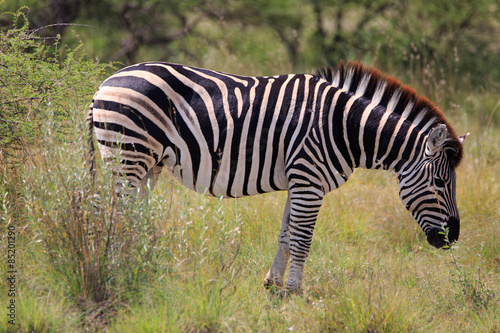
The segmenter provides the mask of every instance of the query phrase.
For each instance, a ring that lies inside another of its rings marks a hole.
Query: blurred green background
[[[21,5],[29,7],[30,28],[37,29],[40,36],[49,38],[60,35],[68,46],[73,46],[81,40],[90,56],[104,62],[119,61],[126,65],[147,60],[158,60],[187,63],[194,65],[214,67],[228,71],[233,69],[248,75],[270,74],[279,71],[308,71],[319,66],[334,65],[341,59],[355,59],[375,65],[381,69],[402,73],[429,65],[445,72],[454,72],[460,77],[471,75],[474,84],[485,86],[490,80],[500,78],[500,6],[497,0],[400,1],[384,0],[339,1],[335,0],[256,0],[252,1],[232,0],[172,0],[168,1],[72,0],[6,0],[0,3],[0,11],[16,11]],[[4,29],[12,24],[9,15],[0,16],[0,26]]]

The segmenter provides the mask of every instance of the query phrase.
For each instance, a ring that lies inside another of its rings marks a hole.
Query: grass
[[[30,160],[16,174],[17,191],[1,186],[0,216],[3,226],[15,224],[17,232],[17,326],[12,327],[4,320],[0,320],[0,332],[70,332],[106,330],[110,332],[281,332],[285,331],[308,332],[500,332],[500,189],[500,134],[495,97],[487,93],[484,98],[455,96],[464,101],[461,114],[451,105],[452,120],[459,133],[472,133],[465,143],[466,156],[458,170],[457,199],[461,215],[460,241],[449,251],[436,250],[426,243],[424,234],[400,202],[394,177],[382,171],[357,170],[345,185],[326,196],[317,224],[311,251],[306,267],[303,295],[282,299],[264,289],[262,282],[274,256],[286,193],[274,193],[248,198],[223,200],[203,196],[185,189],[164,173],[153,195],[142,199],[135,197],[116,199],[111,195],[113,180],[109,170],[100,169],[96,185],[91,184],[85,157],[85,141],[81,136],[62,142],[48,138],[40,154]],[[77,117],[72,133],[83,133],[81,118]],[[0,279],[2,301],[8,290],[5,279]],[[6,254],[7,238],[2,232],[0,250]],[[7,265],[1,264],[0,275],[7,276]],[[95,192],[101,196],[100,202],[94,198]]]
[[[435,250],[428,245],[421,231],[399,202],[395,179],[383,172],[357,170],[348,183],[326,197],[318,222],[310,257],[306,266],[304,295],[281,299],[262,288],[262,280],[274,256],[285,192],[235,200],[220,200],[199,195],[180,186],[169,175],[164,175],[153,196],[133,202],[112,202],[108,184],[110,175],[103,171],[97,189],[85,184],[88,179],[83,163],[72,163],[83,151],[65,146],[59,153],[47,157],[51,162],[26,169],[27,226],[19,238],[18,246],[24,254],[20,268],[19,331],[45,332],[95,330],[147,332],[285,331],[420,332],[464,331],[493,332],[499,331],[500,281],[498,185],[500,164],[476,147],[480,138],[473,135],[468,143],[466,157],[458,175],[458,203],[463,216],[460,242],[449,251]],[[101,193],[103,210],[95,214],[91,193],[96,190]],[[0,331],[13,331],[3,322]],[[491,147],[483,140],[482,147]]]

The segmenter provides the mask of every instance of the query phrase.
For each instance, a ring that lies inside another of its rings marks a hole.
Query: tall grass
[[[317,225],[310,257],[306,266],[304,296],[279,299],[262,288],[262,280],[274,256],[285,192],[235,200],[209,198],[187,190],[165,174],[151,197],[118,199],[112,192],[113,177],[101,167],[96,185],[92,186],[85,162],[82,140],[72,144],[58,144],[23,170],[24,197],[27,211],[18,246],[23,249],[19,319],[21,331],[63,331],[96,330],[149,332],[154,331],[212,332],[217,331],[356,331],[387,332],[498,331],[500,284],[498,186],[500,165],[490,157],[496,137],[472,135],[466,140],[466,156],[459,170],[457,197],[462,219],[462,232],[459,242],[449,251],[436,250],[428,245],[420,229],[398,201],[396,181],[384,172],[358,170],[344,186],[326,197]],[[101,196],[100,202],[94,198],[95,192]],[[7,331],[8,326],[2,322],[2,331]]]
[[[23,269],[21,281],[28,281],[34,278],[43,284],[35,284],[36,293],[57,292],[55,297],[66,299],[75,307],[80,310],[84,320],[92,325],[96,322],[106,324],[108,315],[136,289],[140,279],[148,275],[153,257],[153,248],[158,237],[156,227],[156,219],[162,216],[148,200],[141,201],[140,205],[131,198],[122,199],[113,194],[112,176],[104,170],[103,179],[107,180],[92,184],[86,159],[86,149],[83,138],[71,144],[56,143],[47,138],[48,147],[45,153],[24,167],[24,196],[27,222],[24,249],[31,258],[28,266]],[[30,271],[37,271],[41,274],[29,275]],[[74,128],[75,133],[81,132],[81,128]],[[25,318],[20,314],[21,321],[29,318]],[[96,199],[95,194],[100,196],[101,200]],[[50,149],[56,145],[59,149]]]
[[[284,192],[230,201],[210,198],[186,190],[165,174],[152,196],[119,199],[112,192],[113,178],[106,169],[100,169],[96,186],[92,186],[85,162],[83,139],[71,144],[56,143],[32,163],[25,165],[22,174],[26,212],[19,228],[18,247],[22,250],[18,320],[20,324],[14,331],[65,331],[96,330],[149,332],[154,331],[212,332],[217,331],[351,331],[390,332],[414,331],[425,332],[460,331],[495,332],[499,330],[500,274],[498,187],[500,167],[494,153],[499,131],[493,127],[490,135],[481,135],[476,124],[466,142],[466,156],[458,172],[457,197],[462,219],[462,230],[459,242],[449,251],[436,250],[428,245],[423,234],[397,197],[397,185],[391,176],[382,172],[358,170],[344,186],[326,197],[317,225],[310,257],[306,266],[304,296],[279,299],[262,288],[262,280],[275,252],[277,234],[285,199]],[[10,207],[4,203],[3,217],[8,219]],[[0,331],[9,331],[10,327],[3,321]],[[101,196],[100,202],[94,198],[95,192]]]
[[[392,178],[381,172],[360,171],[342,188],[328,196],[320,216],[306,275],[304,296],[279,299],[265,291],[261,285],[265,272],[272,260],[284,196],[280,193],[238,200],[220,200],[199,195],[180,187],[169,176],[164,176],[153,196],[135,206],[133,210],[147,214],[146,208],[155,211],[149,223],[156,223],[158,237],[154,246],[153,270],[139,273],[139,283],[118,303],[105,324],[112,331],[205,331],[344,331],[398,332],[407,331],[436,332],[457,330],[494,332],[498,330],[499,274],[498,256],[485,256],[499,246],[482,241],[484,237],[498,237],[498,208],[487,203],[471,218],[467,213],[470,187],[465,182],[459,183],[458,195],[460,207],[464,207],[462,235],[459,243],[449,252],[436,250],[427,245],[416,224],[400,205]],[[466,159],[460,173],[472,170],[481,171],[474,160]],[[478,197],[490,194],[490,184],[478,185]],[[485,221],[479,231],[472,223],[478,219]],[[353,202],[364,209],[360,212],[352,212]],[[126,272],[115,271],[118,277]],[[166,215],[156,214],[167,211]]]

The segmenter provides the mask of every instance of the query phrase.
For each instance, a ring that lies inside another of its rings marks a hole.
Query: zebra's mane
[[[420,128],[433,119],[432,125],[425,129],[426,133],[439,124],[445,124],[448,130],[449,138],[446,143],[446,148],[448,159],[452,168],[456,168],[462,159],[463,151],[462,145],[455,131],[442,112],[431,102],[426,98],[417,94],[415,90],[403,84],[394,78],[383,74],[373,68],[366,67],[358,62],[349,62],[345,64],[341,61],[334,70],[330,67],[322,68],[317,71],[316,75],[330,82],[334,85],[342,89],[364,97],[386,108],[390,108],[395,115],[404,116],[409,121],[413,123],[418,123],[417,127]]]

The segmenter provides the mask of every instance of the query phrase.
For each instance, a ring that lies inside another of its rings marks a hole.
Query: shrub
[[[44,121],[48,118],[52,118],[57,122],[57,126],[52,129],[59,139],[72,139],[67,134],[68,124],[74,121],[73,103],[82,98],[89,100],[89,96],[94,92],[96,83],[108,66],[85,58],[82,43],[74,49],[66,49],[61,44],[61,38],[50,40],[40,38],[36,35],[42,28],[34,30],[29,30],[29,24],[26,14],[27,8],[21,8],[17,13],[12,13],[12,28],[0,32],[0,155],[3,165],[17,166],[35,153],[44,143],[42,134]],[[68,96],[72,96],[72,102],[68,101]],[[83,109],[79,114],[84,114]]]

